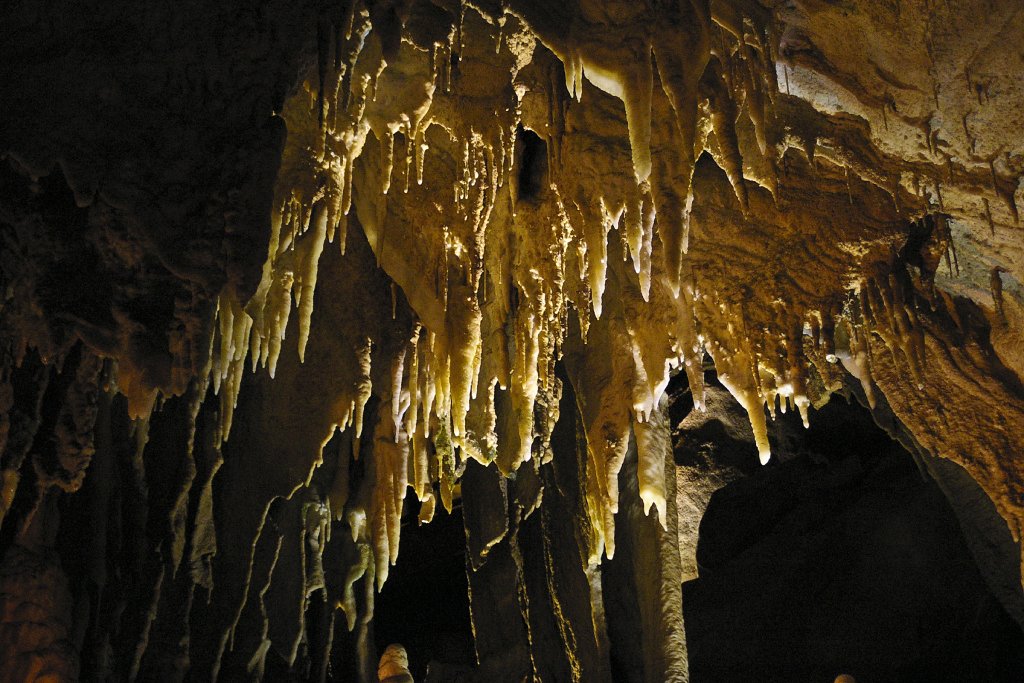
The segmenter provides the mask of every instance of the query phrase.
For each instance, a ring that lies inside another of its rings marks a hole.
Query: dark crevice
[[[520,125],[518,129],[516,142],[518,174],[518,188],[517,199],[521,201],[536,200],[542,192],[548,170],[547,165],[547,145],[535,132],[524,128]]]

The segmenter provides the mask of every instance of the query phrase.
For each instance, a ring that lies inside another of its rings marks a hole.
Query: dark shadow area
[[[804,430],[795,414],[780,415],[772,430],[774,457],[768,466],[751,471],[715,492],[700,525],[697,559],[699,578],[684,584],[684,604],[692,683],[751,681],[832,681],[840,673],[852,674],[858,682],[1018,682],[1024,680],[1024,634],[988,590],[966,546],[958,522],[937,484],[921,475],[909,454],[876,425],[867,409],[836,396],[821,410],[812,412],[809,430]]]
[[[520,126],[516,134],[516,162],[518,169],[518,200],[535,200],[541,194],[548,170],[547,165],[547,147],[545,142],[535,133]]]
[[[416,680],[424,680],[429,662],[440,661],[454,665],[475,665],[472,629],[470,623],[465,558],[465,538],[461,506],[456,505],[451,514],[446,513],[440,503],[432,523],[417,525],[419,506],[411,492],[406,499],[399,557],[376,601],[374,615],[374,635],[377,652],[382,652],[389,644],[398,643],[405,647],[409,656],[410,670]]]

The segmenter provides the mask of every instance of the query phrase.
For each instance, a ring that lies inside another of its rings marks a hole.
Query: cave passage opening
[[[957,516],[922,456],[915,456],[876,424],[870,411],[854,398],[858,388],[848,382],[843,393],[815,412],[806,430],[792,410],[770,422],[773,458],[767,467],[749,467],[753,446],[746,434],[745,414],[709,373],[709,414],[695,421],[690,414],[677,424],[675,452],[679,472],[692,478],[696,470],[719,483],[699,521],[694,558],[697,576],[683,583],[683,602],[691,679],[696,683],[742,680],[830,681],[845,673],[860,681],[1018,681],[1024,679],[1024,633],[993,593],[971,552]]]
[[[401,643],[408,653],[411,673],[417,681],[424,680],[431,661],[469,668],[475,661],[465,562],[465,538],[461,505],[457,501],[450,514],[441,508],[429,524],[417,524],[419,504],[410,495],[403,510],[402,552],[375,604],[374,635],[377,652],[383,652],[391,643]]]

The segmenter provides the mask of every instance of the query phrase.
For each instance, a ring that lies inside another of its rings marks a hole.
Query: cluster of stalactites
[[[525,121],[515,101],[497,111],[476,111],[452,71],[453,54],[466,61],[486,47],[509,72],[508,88],[521,103],[532,83],[515,79],[534,51],[527,10],[498,21],[471,12],[430,47],[404,39],[395,47],[377,35],[369,12],[356,5],[321,37],[319,71],[283,108],[290,135],[278,181],[268,256],[257,293],[245,306],[226,295],[221,298],[208,375],[222,400],[222,437],[228,439],[245,365],[275,374],[293,307],[297,312],[297,353],[302,359],[309,339],[318,264],[326,245],[336,241],[344,251],[349,217],[355,208],[378,263],[404,293],[419,321],[390,362],[390,386],[372,387],[370,365],[376,340],[369,338],[356,351],[359,379],[337,403],[336,429],[352,431],[358,445],[366,403],[375,391],[386,407],[374,427],[374,490],[358,504],[340,489],[332,502],[336,515],[347,514],[354,536],[372,544],[376,582],[382,583],[397,555],[402,501],[412,487],[428,521],[438,496],[450,510],[461,462],[470,457],[509,473],[547,448],[536,413],[539,401],[550,411],[559,392],[555,371],[573,316],[584,342],[597,322],[608,324],[612,348],[615,379],[584,401],[596,409],[583,416],[588,440],[587,497],[595,530],[590,559],[613,553],[613,522],[618,503],[618,474],[630,435],[636,435],[643,505],[665,519],[664,461],[652,446],[670,373],[684,367],[700,408],[704,352],[713,356],[723,381],[749,412],[762,462],[769,456],[764,407],[794,405],[807,420],[809,366],[803,347],[808,338],[831,349],[832,314],[815,312],[785,322],[781,338],[749,328],[742,306],[723,306],[682,278],[694,160],[706,148],[726,172],[743,212],[749,205],[735,126],[740,115],[752,121],[760,154],[774,164],[765,124],[776,89],[769,36],[763,20],[718,9],[714,18],[695,9],[671,16],[649,15],[637,26],[641,41],[619,50],[575,30],[571,39],[537,26],[538,40],[562,60],[568,93],[580,99],[584,80],[624,102],[632,171],[601,187],[582,187],[564,155],[571,148],[562,99],[550,79],[538,89],[548,100],[548,121]],[[549,184],[540,203],[522,203],[513,196],[516,130],[520,125],[547,133]],[[609,235],[618,230],[637,287],[615,291],[620,309],[607,321],[606,283],[609,279]],[[394,217],[402,201],[425,202],[428,185],[438,210],[420,223],[420,235],[402,233],[413,221]],[[667,101],[676,121],[666,143],[652,131],[653,103]],[[902,335],[905,316],[884,315],[886,297],[880,293],[861,308]],[[437,267],[417,270],[394,251],[412,238]],[[520,40],[466,33],[460,23],[471,20],[513,34],[510,23],[519,22]],[[439,190],[425,169],[448,168],[451,194]],[[357,174],[376,179],[353,191]],[[371,164],[363,157],[366,149],[379,150]],[[431,158],[430,139],[438,140],[437,160]],[[507,413],[512,431],[497,427]],[[825,330],[823,343],[806,329]],[[691,41],[678,41],[681,29],[693,35]]]
[[[780,304],[776,324],[773,330],[755,328],[743,307],[716,303],[714,294],[700,294],[697,316],[702,322],[703,347],[714,360],[719,379],[747,410],[762,463],[770,458],[766,412],[773,420],[777,410],[783,413],[794,407],[799,411],[804,425],[808,427],[808,407],[825,398],[822,386],[813,387],[814,379],[828,377],[831,371],[823,365],[840,363],[861,385],[870,407],[875,408],[876,396],[872,375],[872,337],[880,340],[899,366],[907,367],[917,386],[923,386],[925,367],[924,330],[918,315],[919,301],[906,270],[898,264],[879,264],[876,274],[860,279],[843,297],[821,310],[790,313]],[[789,331],[780,335],[776,329]]]

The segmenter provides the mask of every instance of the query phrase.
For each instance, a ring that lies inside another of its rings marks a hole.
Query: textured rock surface
[[[710,410],[711,444],[750,433],[762,463],[772,457],[775,412],[797,410],[805,422],[852,378],[868,404],[890,417],[951,498],[989,582],[1011,613],[1020,616],[1020,536],[1024,526],[1024,297],[1018,200],[1024,171],[1023,10],[1015,0],[713,0],[633,1],[447,0],[188,2],[141,8],[125,2],[22,2],[0,7],[0,284],[0,531],[6,558],[30,547],[55,585],[67,580],[72,598],[51,604],[36,656],[99,677],[274,677],[375,679],[380,655],[373,634],[374,599],[399,556],[403,508],[411,488],[421,522],[462,504],[479,676],[500,670],[571,680],[602,680],[627,662],[632,676],[685,680],[674,614],[651,612],[650,600],[669,600],[677,577],[694,575],[693,532],[713,489],[756,466],[754,459],[721,462],[698,438],[668,462],[670,377],[686,377],[691,404]],[[654,630],[631,655],[621,635],[622,613]],[[702,386],[705,360],[746,415],[746,427],[721,389]],[[605,591],[605,577],[629,595],[618,606]],[[88,566],[67,566],[70,550],[82,548]]]

